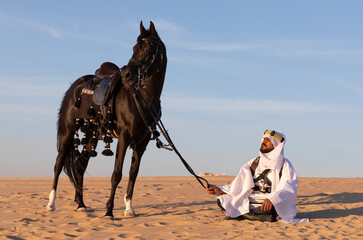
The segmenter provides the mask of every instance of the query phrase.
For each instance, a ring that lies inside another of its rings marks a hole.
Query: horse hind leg
[[[74,185],[75,187],[75,197],[74,201],[78,204],[77,209],[77,211],[87,211],[87,208],[85,204],[84,205],[83,194],[83,187],[84,175],[86,168],[87,168],[90,157],[86,156],[83,156],[83,153],[78,159],[76,165],[77,163],[77,168],[75,176],[74,175],[75,179]]]
[[[49,202],[46,208],[49,211],[55,211],[56,189],[57,191],[58,182],[60,174],[63,168],[67,153],[68,154],[70,154],[71,149],[70,151],[69,145],[70,145],[71,136],[69,133],[68,135],[60,138],[58,153],[56,160],[56,162],[54,168],[54,177],[53,182],[52,189],[49,195]]]
[[[141,159],[142,156],[144,152],[149,141],[148,139],[144,141],[135,145],[133,150],[132,161],[129,174],[129,179],[128,183],[127,192],[125,196],[124,197],[124,201],[126,208],[124,212],[125,217],[126,216],[135,216],[135,212],[132,206],[132,199],[133,195],[134,187],[139,170]]]
[[[88,144],[86,145],[86,149],[88,154],[81,154],[77,161],[77,165],[75,177],[75,202],[78,204],[77,211],[87,211],[87,208],[84,203],[83,196],[83,188],[84,174],[88,165],[89,161],[90,158],[89,153],[97,147],[97,142],[94,143],[94,146],[90,141],[90,139],[88,139]],[[99,134],[95,134],[95,139],[98,139]]]
[[[59,152],[58,154],[54,168],[54,176],[52,189],[49,195],[49,201],[47,206],[46,207],[47,210],[50,211],[55,211],[55,207],[56,193],[59,177],[60,174],[62,170],[64,163],[65,155],[63,152]]]

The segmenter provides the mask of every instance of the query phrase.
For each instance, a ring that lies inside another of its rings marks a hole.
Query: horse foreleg
[[[116,152],[116,157],[115,162],[114,171],[111,178],[111,190],[109,199],[106,206],[107,207],[107,211],[104,217],[109,218],[113,218],[114,199],[116,190],[117,187],[122,178],[122,170],[124,159],[129,142],[128,138],[123,136],[120,133],[119,137]]]
[[[135,212],[132,206],[132,199],[133,195],[134,187],[139,170],[141,159],[142,156],[146,149],[146,147],[149,141],[149,139],[135,145],[133,150],[132,161],[129,174],[129,179],[128,183],[127,192],[125,196],[124,195],[124,200],[126,207],[124,214],[124,215],[129,216],[135,216]]]

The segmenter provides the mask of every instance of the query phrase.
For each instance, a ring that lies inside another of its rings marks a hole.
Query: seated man
[[[262,138],[261,146],[259,156],[242,166],[238,174],[231,184],[218,187],[211,185],[207,188],[207,192],[218,197],[217,203],[226,213],[228,219],[232,219],[241,220],[245,219],[274,222],[279,219],[285,222],[292,222],[309,221],[306,219],[300,220],[295,218],[297,211],[296,205],[298,180],[296,173],[292,165],[288,159],[284,158],[284,147],[286,140],[285,136],[281,133],[269,130],[266,130]]]

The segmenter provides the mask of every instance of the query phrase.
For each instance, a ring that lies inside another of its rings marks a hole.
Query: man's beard
[[[266,154],[264,153],[268,153],[272,151],[274,149],[269,149],[263,148],[263,147],[261,144],[260,152]]]

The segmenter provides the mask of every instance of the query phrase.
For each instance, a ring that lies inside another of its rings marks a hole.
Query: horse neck
[[[145,88],[141,90],[147,92],[147,94],[149,98],[150,101],[157,105],[158,105],[162,90],[164,82],[165,73],[164,72],[163,74],[161,70],[160,72],[153,75],[148,78],[145,83]]]
[[[162,45],[163,51],[162,49],[163,57],[163,61],[164,61],[160,70],[160,71],[154,74],[147,79],[146,80],[145,85],[146,83],[146,86],[145,91],[146,89],[148,95],[150,95],[150,101],[151,101],[156,105],[158,105],[161,94],[163,87],[165,76],[167,63],[166,50],[164,45]]]

